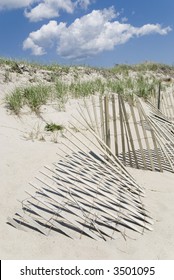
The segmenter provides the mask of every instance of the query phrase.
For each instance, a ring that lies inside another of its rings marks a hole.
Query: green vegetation
[[[16,88],[13,93],[6,96],[6,99],[7,107],[16,114],[19,115],[20,111],[24,104],[23,103],[23,90],[20,88]]]
[[[58,99],[63,101],[68,93],[69,89],[69,86],[65,83],[60,80],[56,80],[55,85],[55,93],[54,97]]]
[[[52,101],[57,107],[60,110],[64,109],[67,101],[69,97],[76,98],[84,98],[94,94],[98,94],[102,95],[106,93],[113,93],[122,94],[125,99],[129,96],[133,97],[137,95],[142,98],[146,99],[157,90],[161,77],[167,76],[174,76],[174,66],[149,62],[135,65],[116,65],[109,69],[81,66],[61,66],[57,64],[47,65],[42,65],[35,63],[20,62],[7,59],[0,58],[0,66],[4,64],[6,65],[4,76],[4,81],[9,82],[12,78],[11,73],[21,73],[27,70],[31,77],[30,81],[32,81],[34,85],[16,88],[11,94],[6,96],[6,101],[8,108],[16,114],[20,114],[21,109],[25,106],[27,106],[34,112],[38,114],[42,105],[48,103],[48,101]],[[42,83],[36,84],[34,79],[37,77],[31,75],[37,72],[37,69],[42,71],[42,77],[47,81],[47,85],[43,85]],[[164,82],[164,86],[162,83],[162,90],[166,90],[168,85]],[[66,76],[68,73],[68,78],[66,83]]]
[[[50,94],[50,90],[51,90],[49,86],[39,85],[33,85],[25,88],[24,87],[23,94],[24,104],[28,105],[32,111],[37,112],[35,113],[39,112],[40,106],[46,104],[49,98]]]
[[[7,107],[11,110],[16,114],[19,114],[21,109],[23,108],[23,106],[27,105],[33,112],[38,113],[41,105],[46,104],[49,98],[50,90],[50,88],[51,87],[38,84],[39,85],[32,85],[28,87],[23,88],[21,87],[16,88],[12,93],[6,96],[6,99]]]
[[[136,80],[135,89],[135,94],[139,96],[139,97],[143,97],[146,101],[149,95],[153,94],[153,93],[156,88],[156,87],[159,83],[159,81],[153,77],[151,80],[149,78],[145,77],[142,75],[138,75]]]
[[[47,123],[45,127],[45,130],[48,131],[52,132],[57,131],[61,131],[65,128],[61,125],[60,125],[53,123],[49,123],[51,124]]]
[[[54,102],[55,100],[59,111],[64,110],[65,110],[65,105],[68,99],[68,95],[69,89],[68,85],[64,82],[61,82],[63,81],[57,79],[55,82],[54,87],[55,89],[53,93],[52,94],[52,99]]]
[[[78,81],[70,84],[69,90],[71,93],[73,97],[77,98],[86,97],[90,95],[92,95],[96,93],[104,94],[105,88],[105,83],[100,80],[102,79],[95,79],[97,80],[85,81]]]
[[[166,73],[172,71],[174,71],[174,67],[172,64],[172,66],[165,64],[156,63],[152,62],[145,62],[143,63],[131,65],[123,64],[118,64],[116,65],[112,68],[109,70],[113,73],[125,73],[123,74],[130,72],[128,71],[140,72],[144,72],[148,71],[157,72]]]
[[[124,81],[122,81],[118,79],[111,79],[113,80],[108,80],[106,86],[109,90],[109,91],[114,93],[123,94],[124,92]]]

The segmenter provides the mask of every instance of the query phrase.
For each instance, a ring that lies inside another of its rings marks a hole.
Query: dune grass
[[[105,83],[100,79],[94,79],[96,80],[84,81],[77,81],[73,83],[70,84],[69,90],[71,93],[72,97],[77,98],[86,97],[90,95],[96,94],[97,93],[104,94],[105,88]]]
[[[6,96],[6,101],[8,108],[16,114],[20,114],[21,109],[25,106],[28,106],[33,112],[38,113],[42,105],[47,103],[50,100],[57,104],[60,110],[65,107],[65,105],[69,97],[76,98],[84,98],[94,94],[98,94],[113,93],[122,94],[125,99],[129,96],[137,95],[142,98],[147,99],[158,87],[160,79],[160,75],[170,73],[174,71],[174,67],[168,65],[152,63],[145,63],[134,65],[117,65],[109,69],[99,68],[92,68],[84,66],[83,67],[71,66],[61,66],[57,64],[47,65],[43,65],[28,63],[31,67],[48,70],[52,78],[49,85],[45,85],[41,83],[24,87],[17,88],[10,94]],[[6,83],[10,78],[10,71],[20,71],[20,62],[13,61],[0,58],[0,65],[4,64],[4,63],[10,67],[4,77]],[[66,75],[70,75],[72,77],[72,81],[66,82]],[[95,77],[99,74],[97,79]],[[85,78],[82,77],[86,74]],[[95,74],[92,79],[92,75]],[[164,86],[162,90],[165,90]]]
[[[20,111],[24,104],[23,103],[23,92],[22,88],[17,88],[10,94],[6,95],[5,102],[6,100],[7,108],[9,109],[14,113],[17,115],[19,115]]]
[[[41,106],[41,105],[46,104],[50,96],[50,86],[47,86],[40,84],[36,85],[32,85],[27,87],[17,87],[12,93],[7,95],[5,99],[7,104],[7,107],[14,113],[18,115],[24,106],[28,106],[33,112],[38,113]]]
[[[146,99],[154,92],[155,88],[158,84],[158,80],[154,78],[149,79],[140,74],[133,78],[127,76],[122,79],[107,79],[105,80],[97,79],[89,81],[78,81],[68,84],[60,80],[56,80],[54,86],[42,85],[43,84],[33,85],[22,88],[20,87],[15,89],[11,94],[6,96],[6,102],[9,109],[18,115],[24,106],[28,106],[34,113],[39,113],[41,105],[47,104],[48,100],[55,102],[55,100],[59,110],[65,109],[65,105],[69,97],[76,98],[84,98],[91,95],[98,94],[102,95],[109,92],[120,94],[126,99],[130,96],[136,95],[145,99]]]
[[[32,111],[37,112],[38,112],[41,106],[42,105],[46,104],[50,96],[51,87],[43,85],[39,84],[40,85],[32,85],[26,88],[24,88],[23,93],[23,98],[25,103]]]

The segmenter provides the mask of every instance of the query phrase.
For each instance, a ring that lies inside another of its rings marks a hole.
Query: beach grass
[[[142,64],[130,65],[124,64],[115,66],[111,68],[100,68],[84,66],[62,66],[58,64],[43,65],[35,63],[26,63],[31,69],[37,67],[42,70],[42,69],[47,71],[51,78],[48,84],[45,84],[41,82],[37,84],[34,83],[28,86],[22,87],[18,87],[11,93],[6,96],[6,103],[8,108],[16,114],[18,115],[24,106],[28,106],[33,112],[38,113],[42,105],[46,104],[50,100],[58,105],[59,109],[65,108],[65,105],[69,98],[85,98],[91,95],[98,94],[102,95],[106,93],[114,93],[121,94],[126,100],[128,96],[134,97],[134,94],[147,100],[149,96],[157,90],[160,82],[160,75],[164,74],[167,75],[173,73],[174,75],[174,66],[150,62],[140,63]],[[11,78],[11,71],[21,73],[20,63],[25,63],[21,61],[19,62],[4,58],[0,58],[0,65],[5,64],[9,66],[4,75],[5,82],[8,82]],[[167,86],[166,84],[161,90],[166,90]]]
[[[46,104],[50,96],[51,89],[50,86],[39,84],[35,85],[33,85],[26,87],[18,87],[10,94],[6,95],[6,98],[5,98],[7,106],[12,112],[18,115],[24,106],[28,106],[33,112],[38,113],[41,106],[42,105]]]

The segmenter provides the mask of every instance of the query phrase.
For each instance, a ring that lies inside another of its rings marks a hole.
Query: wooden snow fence
[[[170,171],[174,172],[174,122],[169,121],[160,111],[155,108],[152,107],[150,103],[150,107],[152,108],[153,112],[153,113],[148,116],[149,121],[154,131],[155,135],[158,140],[159,145],[161,149],[161,154],[165,160],[166,163],[169,168],[168,171]]]
[[[152,220],[142,201],[144,194],[143,188],[138,185],[119,160],[111,151],[107,151],[107,147],[103,141],[103,145],[99,145],[93,132],[80,132],[76,126],[72,124],[72,128],[67,130],[64,137],[58,156],[59,160],[51,166],[45,166],[44,168],[31,184],[31,191],[27,193],[27,198],[21,202],[21,210],[17,211],[13,218],[8,218],[8,223],[17,229],[27,231],[34,230],[46,235],[59,233],[74,239],[84,236],[97,240],[108,240],[115,239],[120,233],[125,239],[130,230],[136,232],[142,233],[146,230],[151,230]]]
[[[97,98],[93,98],[92,102],[88,101],[85,101],[84,108],[80,107],[79,112],[83,120],[83,125],[87,127],[89,130],[97,135],[97,139],[102,147],[104,142],[105,144],[104,150],[108,147],[113,154],[122,161],[123,165],[146,170],[158,171],[162,172],[165,170],[174,172],[173,150],[174,142],[172,130],[173,126],[172,122],[168,121],[160,111],[154,107],[152,103],[146,103],[141,101],[138,97],[134,97],[134,102],[130,96],[126,102],[121,95],[115,94],[111,95],[100,96]],[[166,138],[166,129],[167,131],[168,138]]]
[[[163,85],[165,85],[165,83],[171,83],[170,77],[169,80],[160,81],[158,90],[154,91],[151,95],[150,97],[150,101],[153,105],[156,108],[170,121],[174,121],[174,90],[172,85],[170,88],[170,89],[164,91],[162,88]]]

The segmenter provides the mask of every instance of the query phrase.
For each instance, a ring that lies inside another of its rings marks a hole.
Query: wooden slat
[[[172,110],[172,122],[174,119],[174,97],[171,91],[169,94],[169,96]]]
[[[75,219],[74,215],[76,211],[73,209],[74,214],[72,216],[69,212],[67,215],[65,211],[61,211],[59,214],[61,217],[65,219],[65,221],[76,227],[83,232],[84,232],[92,238],[96,240],[100,240],[95,233],[94,235],[93,232],[85,228],[77,221],[76,222],[77,217],[81,217],[83,221],[85,218],[78,213],[78,214]],[[48,202],[44,201],[40,198],[34,198],[50,210],[55,211],[57,210],[56,207]],[[56,199],[54,195],[43,190],[41,190],[43,194],[46,194],[53,202],[54,203],[58,203],[58,205],[62,206],[61,201],[60,202],[57,196]],[[65,227],[61,226],[60,222],[58,225],[57,223],[57,228],[61,229],[64,232],[69,236],[69,231],[67,231]],[[69,208],[67,204],[65,207],[65,208],[71,211],[73,210]],[[53,223],[52,218],[50,222],[52,225]],[[46,185],[50,187],[49,185],[45,183]],[[35,187],[37,188],[36,185]],[[55,220],[56,222],[56,219]],[[55,223],[54,224],[55,226]]]
[[[125,120],[127,127],[129,137],[131,146],[133,153],[137,169],[138,168],[139,168],[138,162],[136,154],[134,145],[132,136],[131,131],[129,124],[129,123],[126,110],[125,105],[123,101],[122,97],[120,97],[121,104],[122,106],[125,119]]]
[[[114,137],[115,153],[115,154],[117,157],[119,153],[118,150],[118,137],[117,133],[118,135],[117,128],[116,114],[116,110],[115,97],[113,93],[112,98],[112,107],[113,121]]]
[[[91,203],[95,206],[96,205],[98,209],[99,208],[102,212],[104,212],[108,215],[114,218],[116,223],[117,221],[117,220],[123,224],[124,224],[129,227],[136,231],[141,233],[140,229],[133,224],[132,224],[129,222],[128,222],[122,218],[121,218],[121,214],[122,214],[124,213],[120,213],[119,217],[120,217],[118,220],[115,215],[116,213],[114,214],[108,210],[108,209],[104,207],[99,204],[96,204],[94,200],[90,202],[89,199],[85,199],[84,197],[85,200]],[[71,189],[71,193],[73,194],[74,193],[78,195],[79,195],[79,192],[78,192],[73,189]],[[146,229],[152,230],[150,226],[146,225],[145,226],[143,222],[143,228],[148,228]],[[51,177],[47,174],[43,172],[42,173],[49,178],[53,178]],[[69,180],[73,185],[74,183],[70,178]],[[54,178],[52,179],[56,182],[57,181],[56,178]],[[63,178],[64,176],[61,174],[60,176]],[[64,214],[65,213],[61,214],[64,218]],[[134,219],[133,216],[132,219]],[[135,223],[136,225],[136,222]]]
[[[163,172],[163,168],[162,168],[160,156],[158,152],[158,148],[156,138],[152,127],[147,117],[141,104],[140,102],[142,112],[143,112],[144,117],[148,125],[149,125],[151,134],[154,147],[155,153],[157,158],[158,164],[160,171],[161,172]]]
[[[132,100],[130,97],[129,100],[128,98],[130,108],[133,121],[133,123],[134,125],[137,138],[140,150],[143,163],[144,167],[144,169],[148,169],[147,168],[145,157],[143,148],[140,136],[140,133],[138,128],[137,121],[136,119],[134,110]]]
[[[141,123],[142,127],[145,140],[148,153],[151,165],[152,172],[153,171],[155,171],[155,169],[153,161],[151,152],[150,147],[149,140],[148,142],[148,137],[146,132],[146,128],[144,126],[143,117],[144,117],[142,112],[141,109],[140,104],[138,98],[137,99],[137,106],[138,110]]]
[[[120,211],[119,208],[121,206],[128,210],[134,214],[136,214],[138,217],[143,218],[143,216],[139,213],[138,213],[131,207],[126,205],[122,205],[122,203],[121,203],[108,194],[105,193],[98,188],[97,191],[97,193],[102,195],[102,196],[106,197],[106,200],[102,200],[104,199],[98,196],[94,198],[104,203],[107,207],[107,205],[112,208],[116,211],[120,213],[119,216],[122,215],[127,217],[138,224],[145,227],[145,228],[150,229],[150,227],[149,227],[143,223],[127,213],[119,212]],[[76,178],[78,177],[74,175],[74,173],[66,169],[66,173],[67,172],[78,181],[73,182],[69,177],[68,180],[71,184],[74,184],[80,187],[79,181],[78,183],[79,178]],[[57,174],[65,179],[64,175],[61,174],[63,173],[56,171],[58,170],[52,170],[51,168],[47,167],[45,168],[47,168],[54,173]],[[81,178],[80,179],[80,181],[84,184],[92,189],[93,189],[93,186]],[[91,196],[91,197],[93,196],[93,192],[88,188],[85,188],[85,192]],[[112,201],[119,204],[121,205],[117,207],[113,205]],[[59,167],[59,168],[62,172],[64,169]],[[98,204],[97,205],[98,207]]]
[[[77,196],[76,201],[76,206],[80,207],[77,209],[76,209],[67,203],[66,204],[64,207],[68,210],[72,212],[72,214],[69,213],[68,216],[68,220],[65,221],[70,221],[70,222],[73,226],[73,222],[75,221],[79,224],[76,224],[77,228],[79,229],[90,236],[94,239],[96,240],[100,240],[100,238],[104,239],[103,235],[100,232],[100,224],[99,226],[95,224],[95,218],[101,222],[102,224],[103,222],[103,221],[100,216],[95,213],[91,213],[88,211],[92,211],[92,206],[88,207],[81,203]],[[106,225],[104,226],[102,226],[102,232],[106,235],[111,236],[111,234],[110,230],[108,230]],[[91,224],[91,228],[93,225],[93,229],[89,230],[87,227],[83,227],[82,229],[82,226],[78,219],[82,220],[83,223],[87,223],[87,225]],[[57,197],[55,200],[54,194],[53,196],[50,192],[48,193],[45,189],[44,193],[49,196],[49,198],[55,202],[57,202]],[[61,212],[60,211],[60,217],[62,214],[65,218],[65,215]],[[51,202],[47,202],[50,203],[51,203],[51,208],[54,207]],[[74,203],[74,199],[72,199],[73,204]],[[85,215],[85,211],[87,212]],[[48,183],[47,186],[49,186]],[[73,216],[77,215],[76,216],[76,217]],[[115,230],[117,230],[116,227]],[[62,229],[63,231],[63,226]]]
[[[103,104],[102,97],[100,94],[99,99],[100,114],[101,128],[102,141],[103,140],[104,141],[106,136],[105,135],[104,119],[104,115]]]
[[[45,235],[48,235],[48,230],[42,226],[37,222],[36,223],[35,219],[30,216],[29,213],[25,213],[21,211],[18,210],[17,213],[22,217],[21,219],[25,221],[30,225],[30,223],[32,227],[33,225],[33,228],[37,228],[39,231]]]
[[[123,119],[123,115],[122,111],[121,104],[120,96],[118,95],[119,111],[120,121],[121,137],[122,148],[123,160],[124,165],[126,165],[126,161],[125,154],[126,150],[125,152],[125,141],[124,134]]]
[[[87,105],[86,99],[84,99],[84,103],[86,110],[88,114],[89,119],[91,124],[91,126],[95,131],[95,127],[94,122],[91,115],[88,104]]]
[[[129,174],[125,168],[118,159],[113,154],[113,158],[108,154],[105,153],[107,152],[101,148],[101,146],[100,146],[98,147],[96,147],[100,150],[105,154],[108,156],[109,161],[106,161],[103,156],[102,158],[98,153],[98,157],[103,161],[114,171],[124,179],[125,179],[125,185],[127,184],[126,181],[130,183],[131,183],[132,187],[134,187],[134,190],[136,192],[140,195],[141,194],[136,191],[141,191],[139,192],[144,193],[143,188],[142,188],[138,185],[136,183],[132,176]],[[109,149],[109,151],[112,155],[112,152],[102,140],[89,128],[89,130],[101,143],[105,148]],[[93,144],[95,144],[88,136],[81,131],[81,134],[88,140]],[[68,129],[67,129],[74,137],[76,139],[81,142],[81,141],[73,132]],[[83,142],[83,145],[90,151],[88,146]],[[115,168],[116,164],[118,168],[118,169]],[[112,159],[116,159],[116,162]],[[110,161],[113,162],[113,164],[110,163]],[[72,142],[70,139],[68,140]],[[74,127],[76,127],[75,124]],[[136,187],[137,190],[135,190]]]
[[[92,97],[92,104],[93,108],[94,118],[95,122],[96,130],[99,136],[101,137],[99,126],[97,114],[96,107],[96,103],[93,95]]]
[[[105,112],[104,110],[105,121],[106,139],[106,144],[110,149],[111,144],[110,139],[110,128],[109,113],[109,103],[108,96],[105,96],[104,99],[104,106]]]
[[[110,195],[108,192],[108,194],[103,192],[103,190],[108,190],[106,186],[105,188],[105,183],[103,183],[100,179],[99,184],[96,180],[97,186],[97,191],[103,195],[107,198],[116,202],[122,207],[130,211],[132,211],[136,214],[137,209],[136,208],[134,205],[130,205],[128,201],[126,199],[125,203],[122,204],[119,199],[118,201],[119,196],[116,195],[115,192]],[[84,184],[85,187],[85,176],[87,180],[86,182],[88,182],[89,179],[90,181],[91,176],[85,175],[83,177],[83,180],[77,176],[75,176],[73,177],[78,179],[76,180],[82,180],[82,181]],[[75,171],[74,173],[74,168],[72,172],[68,169],[69,170],[70,174],[76,174],[76,171],[79,171],[78,167],[77,170],[75,167]],[[86,183],[86,186],[93,187],[88,183]],[[55,164],[55,166],[59,167],[59,165]],[[109,191],[110,192],[111,192],[110,188]],[[143,218],[143,216],[140,217]],[[68,168],[68,166],[66,167]],[[94,189],[95,191],[95,188]]]
[[[117,193],[116,184],[117,181],[119,184],[119,188],[120,192],[121,190],[122,185],[124,189],[124,185],[122,179],[117,176],[118,177],[113,176],[113,173],[111,176],[107,169],[106,168],[105,169],[106,165],[98,164],[98,162],[95,168],[94,164],[95,162],[93,159],[93,164],[88,162],[86,158],[85,164],[84,161],[83,163],[84,159],[79,153],[79,159],[78,161],[80,165],[84,167],[84,171],[85,170],[89,167],[88,166],[90,167],[90,172],[92,172],[92,175],[96,175],[98,170],[102,169],[100,174],[101,178],[103,178],[103,170],[107,170],[106,171],[104,175],[104,178],[106,178],[106,180],[109,180],[110,188],[111,188],[113,193],[117,196],[120,197],[120,194]],[[128,204],[131,203],[136,207],[136,201],[132,202],[133,197],[132,196],[127,190],[126,192],[122,193]],[[75,150],[64,143],[67,151],[68,148],[71,152],[75,153]],[[59,148],[62,152],[64,150],[60,148]],[[140,201],[138,204],[138,208],[140,205]],[[112,181],[114,183],[111,183],[111,179]],[[74,158],[77,160],[77,157]],[[64,153],[66,154],[65,150]],[[73,154],[72,157],[73,159]],[[67,154],[68,156],[68,153]]]
[[[11,225],[19,230],[25,231],[26,233],[26,231],[23,226],[19,223],[17,222],[13,219],[9,217],[8,216],[7,220]]]

